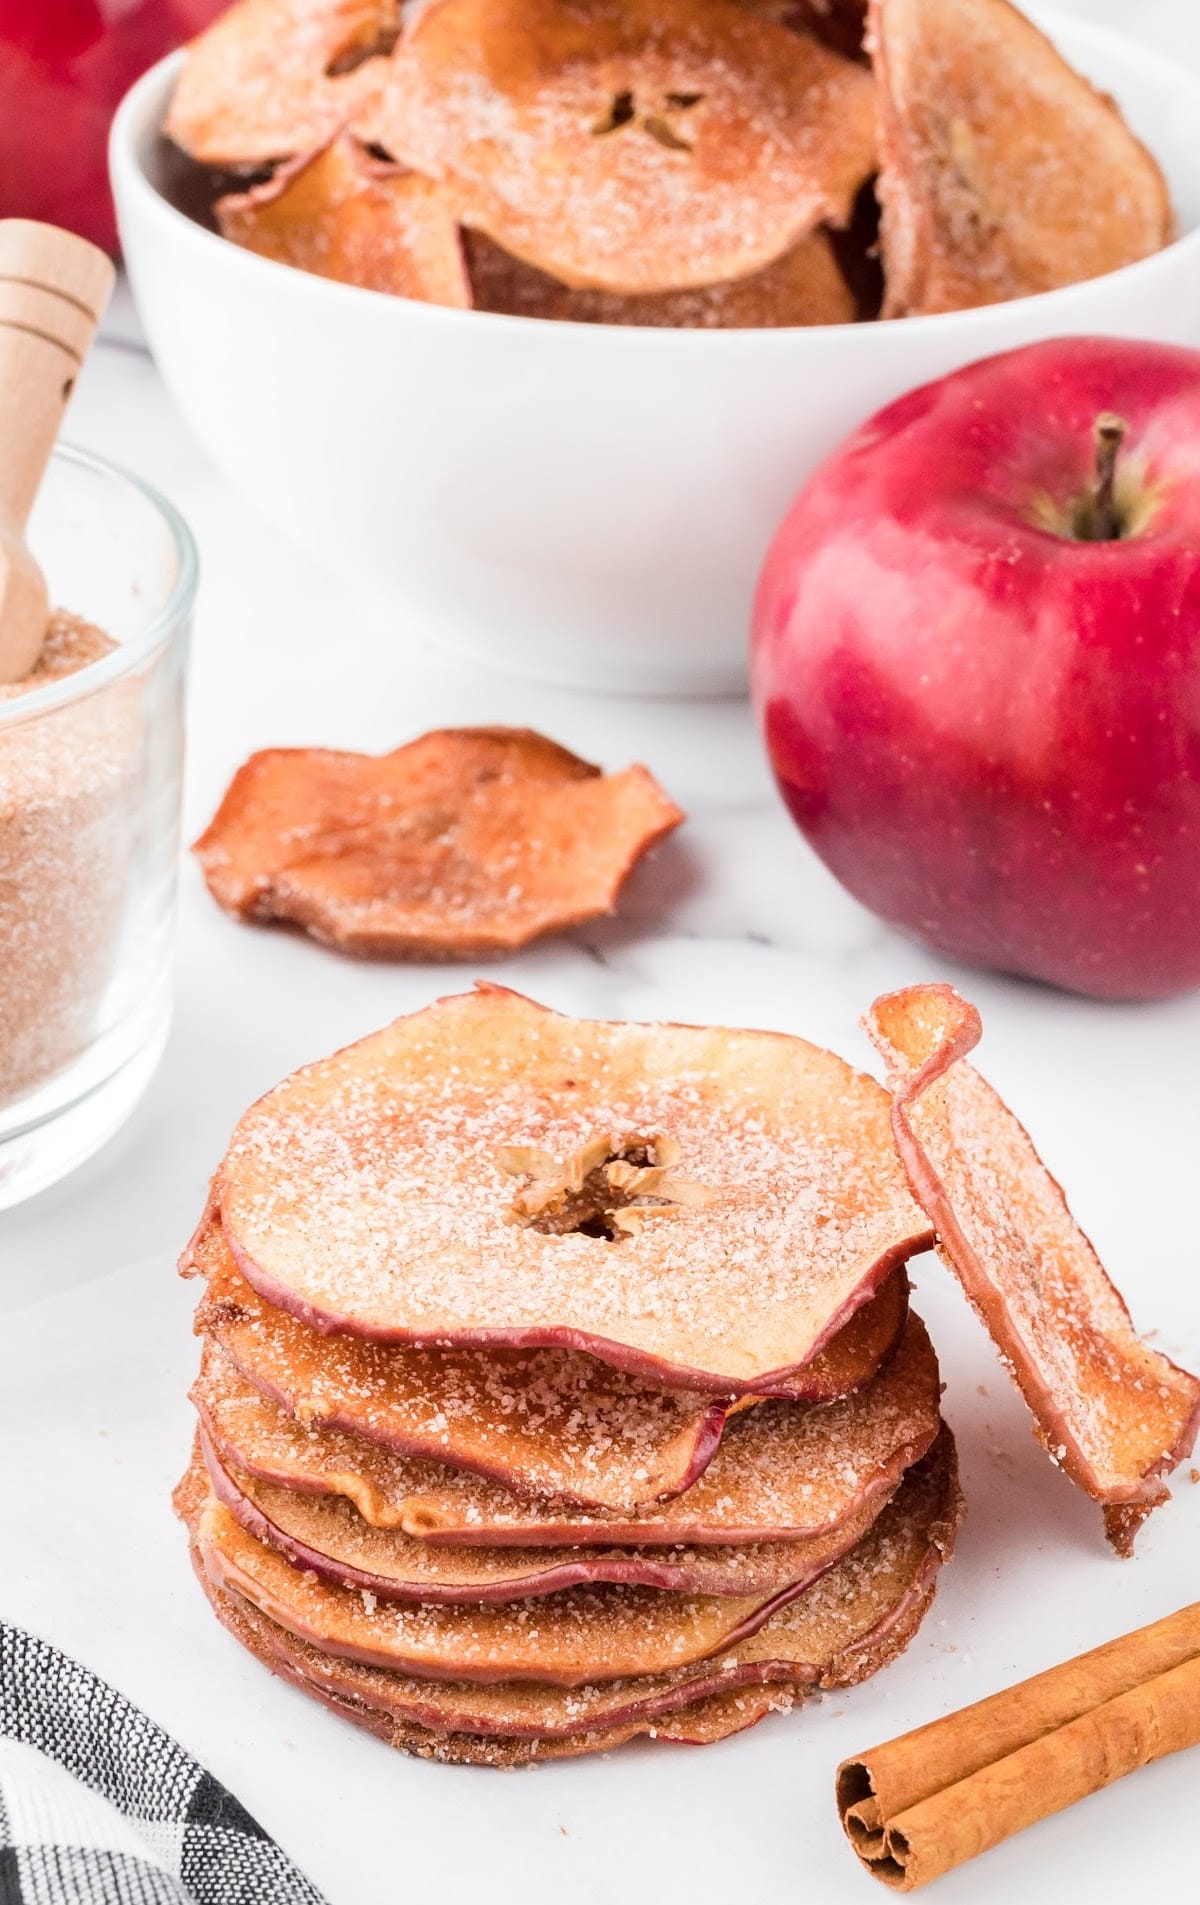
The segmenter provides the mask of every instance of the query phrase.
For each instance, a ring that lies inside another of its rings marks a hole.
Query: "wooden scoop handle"
[[[88,242],[54,227],[26,220],[0,220],[0,682],[20,680],[35,663],[46,627],[45,586],[24,544],[24,531],[70,396],[112,289],[114,269],[106,255]]]

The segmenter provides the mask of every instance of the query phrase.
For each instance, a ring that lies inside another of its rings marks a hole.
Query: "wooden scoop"
[[[106,255],[92,244],[55,227],[27,220],[0,220],[0,684],[23,680],[37,661],[48,620],[49,604],[45,579],[25,544],[25,528],[70,396],[114,284],[114,267]]]

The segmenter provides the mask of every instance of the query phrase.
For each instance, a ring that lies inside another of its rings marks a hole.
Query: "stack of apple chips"
[[[895,1655],[919,1625],[959,1517],[953,1446],[940,1420],[938,1367],[923,1325],[908,1310],[904,1259],[930,1242],[927,1221],[910,1198],[889,1137],[887,1094],[829,1054],[784,1035],[576,1022],[492,987],[441,1002],[287,1081],[249,1112],[236,1133],[185,1267],[203,1275],[197,1450],[177,1497],[202,1585],[223,1624],[276,1672],[395,1745],[440,1758],[498,1764],[604,1749],[639,1733],[693,1742],[723,1738],[810,1689],[856,1682]]]

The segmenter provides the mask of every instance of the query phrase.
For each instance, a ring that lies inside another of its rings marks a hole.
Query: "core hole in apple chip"
[[[461,221],[564,284],[637,294],[702,287],[762,270],[821,223],[846,220],[860,186],[876,165],[873,91],[868,73],[807,37],[798,36],[726,0],[491,0],[438,0],[415,16],[393,56],[387,89],[354,122],[360,136],[446,185]]]
[[[914,1191],[934,1226],[940,1250],[987,1327],[1034,1415],[1037,1437],[1073,1481],[1103,1507],[1107,1537],[1120,1554],[1130,1554],[1138,1526],[1168,1494],[1160,1478],[1191,1451],[1200,1418],[1200,1383],[1136,1335],[1122,1300],[1025,1131],[995,1092],[964,1060],[982,1031],[977,1011],[949,987],[930,984],[877,999],[863,1023],[887,1066],[897,1147]]]
[[[477,1473],[417,1459],[343,1431],[302,1424],[254,1388],[224,1356],[209,1346],[192,1396],[204,1436],[226,1468],[297,1496],[344,1499],[373,1528],[397,1532],[431,1547],[541,1548],[634,1546],[651,1550],[806,1542],[839,1530],[852,1517],[885,1501],[909,1466],[922,1457],[937,1434],[940,1390],[937,1361],[920,1320],[911,1316],[895,1349],[872,1379],[854,1394],[820,1405],[768,1400],[729,1416],[712,1458],[685,1492],[624,1514],[611,1508],[587,1511],[559,1500],[526,1498]]]
[[[809,235],[773,263],[745,277],[695,289],[632,296],[591,289],[574,289],[518,260],[478,232],[464,234],[474,308],[504,314],[591,324],[708,329],[769,328],[853,322],[857,314],[855,299],[840,269],[829,234],[821,229]]]
[[[237,772],[213,821],[195,847],[211,892],[224,908],[244,920],[289,922],[339,950],[378,957],[472,958],[515,950],[534,939],[610,912],[633,865],[685,817],[644,767],[609,775],[530,730],[484,728],[435,731],[382,757],[304,748],[258,752]]]
[[[319,150],[366,105],[383,80],[400,25],[400,0],[239,0],[190,44],[164,120],[164,134],[196,160],[213,167],[241,170]]]
[[[831,1053],[785,1034],[706,1027],[573,1020],[506,989],[487,986],[442,1000],[286,1080],[242,1118],[214,1186],[226,1239],[241,1272],[265,1300],[325,1332],[410,1344],[574,1348],[657,1383],[725,1394],[803,1394],[804,1371],[905,1260],[928,1245],[928,1222],[911,1198],[892,1145],[886,1092]],[[604,1161],[670,1145],[671,1179],[647,1194],[615,1185]]]
[[[271,180],[242,193],[221,197],[213,209],[222,236],[257,255],[319,276],[381,292],[453,307],[468,307],[471,301],[458,226],[438,185],[414,173],[372,160],[354,140],[343,134],[322,151],[281,168]]]
[[[1090,279],[1146,257],[1170,242],[1173,221],[1168,189],[1156,161],[1129,130],[1114,103],[1069,66],[1041,31],[1006,0],[872,0],[869,37],[879,98],[883,251],[887,284],[886,317],[934,313],[994,303]]]
[[[738,1646],[735,1659],[724,1655],[613,1685],[480,1684],[419,1678],[374,1667],[323,1650],[265,1615],[254,1593],[244,1597],[229,1574],[220,1587],[221,1569],[206,1566],[202,1522],[210,1498],[202,1472],[194,1468],[176,1493],[177,1508],[189,1525],[202,1584],[219,1615],[240,1639],[277,1671],[297,1670],[303,1687],[367,1705],[395,1722],[440,1733],[484,1735],[492,1740],[590,1740],[600,1728],[658,1732],[667,1739],[697,1703],[729,1699],[757,1687],[808,1689],[851,1685],[877,1671],[906,1646],[927,1609],[940,1566],[950,1554],[961,1512],[952,1439],[945,1431],[927,1458],[915,1467],[860,1543]],[[358,1623],[344,1595],[339,1607],[357,1629]],[[771,1709],[770,1702],[752,1710],[752,1719]]]

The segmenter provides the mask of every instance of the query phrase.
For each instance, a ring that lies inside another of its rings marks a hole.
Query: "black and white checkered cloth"
[[[236,1799],[140,1710],[84,1667],[39,1639],[0,1622],[0,1905],[325,1905],[323,1899]]]

